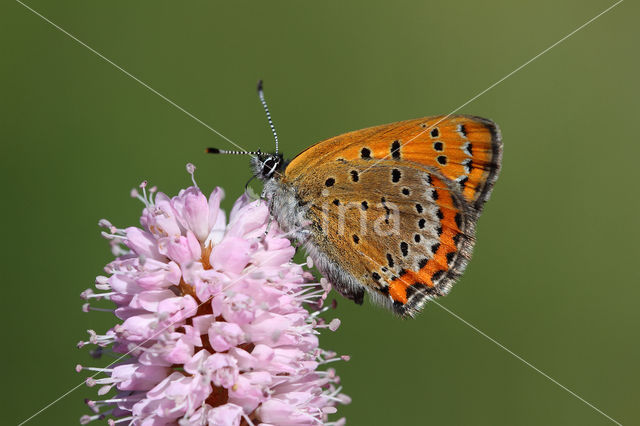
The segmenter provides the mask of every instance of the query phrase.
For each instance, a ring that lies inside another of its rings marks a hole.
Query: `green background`
[[[474,259],[452,294],[440,303],[622,424],[639,424],[640,375],[638,238],[639,74],[637,3],[626,1],[461,110],[494,119],[502,127],[505,149],[503,170],[480,222]],[[29,0],[27,4],[209,125],[248,149],[272,149],[272,139],[255,92],[255,82],[262,77],[285,153],[292,156],[314,142],[366,126],[450,112],[612,4],[605,0],[383,1],[59,1]],[[2,359],[2,423],[17,424],[84,380],[74,371],[75,363],[98,364],[74,346],[90,327],[102,332],[115,322],[109,313],[82,314],[80,295],[110,258],[108,244],[100,237],[97,221],[104,216],[120,226],[135,225],[142,205],[129,197],[129,190],[145,178],[169,195],[190,184],[184,163],[196,163],[198,184],[207,191],[219,184],[227,190],[226,209],[241,192],[249,175],[247,158],[205,156],[204,147],[233,148],[215,134],[15,1],[5,1],[1,7],[0,127],[2,176]],[[336,313],[343,327],[323,337],[323,346],[351,356],[351,362],[335,364],[353,404],[338,409],[351,425],[389,424],[488,425],[607,425],[611,421],[433,303],[417,319],[405,322],[367,303],[361,307],[340,298]],[[81,399],[95,396],[95,390],[81,387],[32,420],[29,424],[74,424],[87,411]]]

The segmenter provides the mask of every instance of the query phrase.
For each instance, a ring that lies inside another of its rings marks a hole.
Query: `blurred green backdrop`
[[[637,128],[639,106],[638,5],[628,0],[461,110],[491,118],[501,125],[505,142],[504,169],[479,224],[474,260],[452,294],[441,303],[621,423],[640,424],[639,273],[637,267],[640,203],[636,186],[640,153]],[[473,1],[209,1],[27,1],[31,7],[243,147],[271,149],[273,142],[255,92],[255,82],[262,77],[284,151],[292,156],[310,144],[345,131],[420,116],[448,113],[613,3],[605,0]],[[100,236],[97,221],[103,216],[122,226],[136,223],[142,205],[129,198],[129,190],[145,178],[170,195],[190,183],[184,163],[196,163],[198,183],[207,191],[217,184],[227,189],[226,208],[240,194],[249,175],[246,158],[205,156],[204,146],[231,148],[224,140],[15,1],[0,5],[2,55],[0,117],[2,177],[2,266],[4,337],[3,350],[3,422],[16,425],[82,381],[73,366],[79,362],[91,364],[86,351],[74,348],[89,328],[104,330],[115,322],[109,314],[82,314],[79,296],[110,257],[108,245]],[[362,308],[340,298],[337,313],[344,325],[335,333],[324,335],[323,345],[353,358],[336,366],[353,404],[339,409],[351,425],[386,424],[490,425],[606,425],[612,422],[433,303],[414,321],[403,321],[366,303]],[[83,386],[33,419],[29,425],[74,424],[86,410],[82,400],[96,392]]]

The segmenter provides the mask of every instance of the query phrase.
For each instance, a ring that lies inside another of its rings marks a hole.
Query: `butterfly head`
[[[264,153],[258,152],[256,156],[252,156],[251,163],[254,175],[263,181],[273,178],[276,173],[281,172],[284,168],[284,162],[282,154],[268,153]]]

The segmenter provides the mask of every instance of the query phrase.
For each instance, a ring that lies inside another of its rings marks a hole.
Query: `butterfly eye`
[[[274,173],[278,167],[280,163],[280,158],[275,156],[269,156],[263,161],[262,166],[262,175],[265,177],[271,177]]]

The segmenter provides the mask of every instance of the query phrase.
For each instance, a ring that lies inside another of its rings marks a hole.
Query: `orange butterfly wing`
[[[444,177],[458,183],[465,200],[477,211],[481,210],[484,203],[488,198],[499,172],[502,154],[502,143],[499,129],[492,121],[479,117],[464,115],[452,115],[421,118],[368,128],[343,134],[313,145],[294,158],[287,166],[285,174],[296,175],[328,161],[334,161],[341,158],[347,161],[369,157],[374,162],[378,159],[400,159],[436,168]]]
[[[337,136],[312,146],[293,159],[287,166],[281,179],[283,184],[295,189],[300,205],[311,206],[312,222],[338,225],[344,216],[348,229],[357,232],[363,225],[352,211],[340,211],[342,206],[367,201],[373,218],[388,216],[390,211],[385,203],[392,203],[399,208],[401,227],[396,235],[377,235],[374,240],[360,235],[343,235],[332,228],[324,235],[318,225],[312,233],[317,250],[324,252],[344,273],[328,273],[340,293],[357,301],[361,300],[362,290],[353,285],[352,277],[378,301],[391,304],[395,312],[403,316],[413,316],[427,299],[445,294],[464,270],[474,244],[475,223],[499,173],[502,151],[500,132],[494,122],[480,117],[458,115],[447,117],[429,117],[373,127]]]

